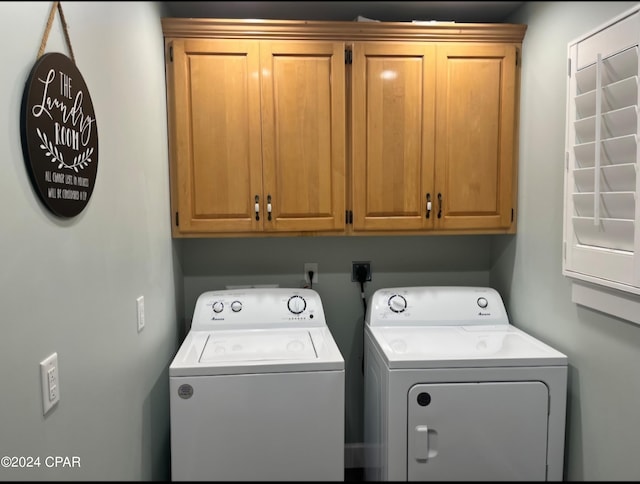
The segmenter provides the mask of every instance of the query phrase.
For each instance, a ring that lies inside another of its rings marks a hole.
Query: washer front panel
[[[343,481],[344,474],[344,370],[311,372],[181,377],[170,377],[171,460],[173,481],[323,481]]]

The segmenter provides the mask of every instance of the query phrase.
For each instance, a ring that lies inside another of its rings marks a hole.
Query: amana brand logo
[[[490,316],[491,314],[492,313],[487,313],[479,312],[478,315],[481,316]]]

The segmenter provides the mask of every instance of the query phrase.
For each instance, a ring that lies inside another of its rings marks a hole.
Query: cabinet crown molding
[[[398,22],[315,21],[254,19],[173,18],[161,18],[164,38],[230,38],[319,40],[323,39],[351,41],[364,40],[411,41],[422,42],[426,41],[449,42],[491,42],[522,43],[527,26],[523,24],[469,23],[441,22],[430,23]]]

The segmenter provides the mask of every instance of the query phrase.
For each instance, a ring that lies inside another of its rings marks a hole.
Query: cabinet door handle
[[[429,219],[430,217],[430,213],[432,209],[432,206],[431,197],[430,193],[427,193],[426,196],[426,219]]]
[[[258,221],[259,221],[260,217],[259,216],[259,196],[257,195],[255,195],[254,204],[255,216],[255,220]]]
[[[441,193],[438,193],[437,198],[438,196],[438,202],[439,204],[437,217],[440,218],[441,218],[442,214],[442,197]]]
[[[272,219],[272,209],[271,200],[271,196],[270,193],[267,197],[267,206],[268,220],[271,221]]]

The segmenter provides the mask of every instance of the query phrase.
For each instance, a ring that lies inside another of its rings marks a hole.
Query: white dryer
[[[191,329],[170,365],[170,411],[172,480],[266,481],[344,480],[344,360],[327,326],[321,300],[317,292],[309,289],[270,288],[210,291],[201,294],[196,303]]]
[[[422,481],[562,480],[563,472],[568,357],[510,324],[503,302],[497,290],[479,287],[402,287],[377,290],[371,297],[365,320],[365,427],[365,476],[367,480]]]

